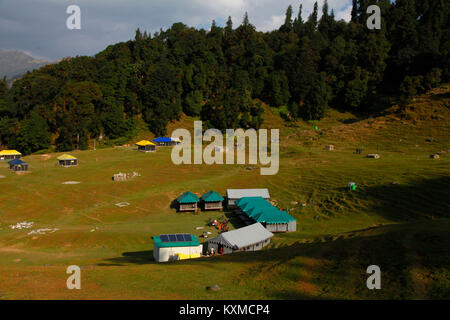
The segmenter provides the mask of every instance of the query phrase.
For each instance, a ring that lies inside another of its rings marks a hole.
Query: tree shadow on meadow
[[[110,258],[104,260],[105,262],[97,264],[99,266],[125,266],[128,264],[144,265],[145,264],[156,264],[156,263],[153,257],[153,250],[146,250],[148,251],[125,252],[119,257]]]
[[[372,206],[368,210],[398,223],[390,225],[378,226],[311,239],[304,239],[278,248],[270,247],[254,252],[241,252],[220,256],[172,262],[162,264],[168,271],[173,270],[176,274],[207,268],[220,278],[231,263],[242,266],[238,274],[228,274],[236,279],[236,286],[244,286],[264,292],[264,297],[268,299],[298,300],[307,299],[441,299],[450,294],[450,287],[447,280],[450,275],[450,224],[450,203],[448,197],[450,178],[443,177],[435,179],[423,180],[413,183],[371,187],[358,189],[357,196],[372,200]],[[153,250],[133,252],[125,252],[119,257],[107,259],[98,266],[116,266],[157,264],[153,258]],[[369,290],[365,284],[369,276],[366,272],[369,265],[378,265],[382,272],[382,290]],[[185,266],[197,267],[184,269]],[[231,220],[232,215],[226,217]]]
[[[434,179],[426,179],[406,184],[400,184],[394,183],[387,185],[361,188],[356,192],[356,196],[369,200],[371,204],[368,209],[369,212],[373,212],[380,216],[396,222],[406,222],[425,219],[446,218],[450,218],[450,177],[441,177]]]

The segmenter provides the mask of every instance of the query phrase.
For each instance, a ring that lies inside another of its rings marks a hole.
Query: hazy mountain
[[[50,61],[44,60],[40,60],[36,59],[22,51],[14,50],[6,50],[0,49],[0,77],[2,78],[6,75],[8,81],[10,81],[21,76],[28,71],[38,68],[46,64],[50,63]]]

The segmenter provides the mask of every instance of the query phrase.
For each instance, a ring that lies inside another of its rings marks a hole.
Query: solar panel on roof
[[[161,242],[167,242],[165,243],[176,242],[189,242],[193,241],[191,234],[163,234],[165,235],[160,235]]]

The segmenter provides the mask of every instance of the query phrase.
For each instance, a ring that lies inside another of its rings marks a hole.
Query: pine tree
[[[299,11],[296,19],[294,20],[293,25],[294,32],[300,37],[301,36],[303,32],[304,22],[302,16],[302,4],[300,4],[299,9]]]
[[[280,27],[280,31],[283,32],[289,32],[292,30],[293,26],[292,18],[293,10],[291,5],[289,5],[286,11],[285,21],[283,25]]]

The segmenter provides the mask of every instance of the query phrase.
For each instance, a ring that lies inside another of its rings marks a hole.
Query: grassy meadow
[[[248,165],[173,165],[170,158],[171,147],[159,147],[155,153],[138,153],[133,146],[69,152],[79,159],[79,166],[70,168],[58,168],[56,159],[61,153],[38,154],[25,157],[30,173],[19,175],[9,172],[6,162],[0,165],[0,234],[0,299],[421,299],[450,298],[450,152],[450,127],[448,86],[418,98],[406,110],[393,108],[378,117],[363,120],[351,114],[332,111],[320,122],[283,122],[274,110],[266,107],[264,128],[280,128],[280,169],[276,176],[261,176],[259,170],[247,170]],[[209,218],[227,215],[235,229],[243,225],[229,212],[177,213],[170,203],[186,190],[200,195],[212,189],[224,195],[227,188],[268,188],[273,200],[297,219],[297,232],[275,235],[270,245],[262,251],[160,264],[153,262],[151,236],[166,233],[193,233],[199,235],[206,230],[218,234],[214,228],[205,226]],[[382,290],[368,290],[366,268],[372,264],[380,265],[382,273]],[[81,265],[82,290],[68,290],[66,268],[70,265]],[[142,175],[125,182],[112,182],[113,173],[137,172]],[[168,128],[193,128],[193,119],[185,118]],[[8,226],[23,221],[34,221],[33,228],[18,230]],[[28,234],[32,229],[57,228],[54,233]],[[380,153],[381,159],[369,159],[364,156],[369,153]],[[350,181],[357,183],[357,191],[346,191]],[[217,284],[222,290],[210,292],[205,288]],[[430,159],[429,155],[442,151],[440,159]],[[323,149],[328,143],[335,146],[334,152]],[[128,207],[116,207],[118,202],[130,202]],[[139,138],[153,138],[144,131]],[[61,184],[67,181],[78,181],[80,184]],[[356,148],[364,149],[361,155],[355,153]]]

